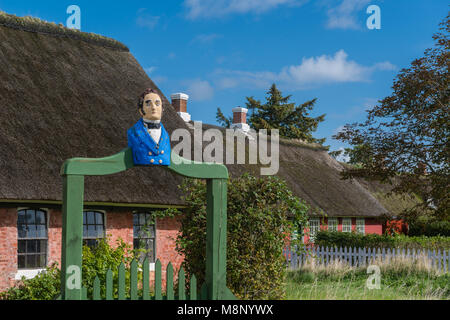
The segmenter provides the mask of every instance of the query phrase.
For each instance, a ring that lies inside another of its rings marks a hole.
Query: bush
[[[294,196],[283,181],[276,177],[257,178],[245,173],[242,177],[228,180],[227,215],[227,285],[234,294],[240,299],[281,299],[284,295],[284,284],[286,268],[282,254],[282,250],[288,237],[294,229],[299,229],[301,224],[306,225],[306,214],[309,209],[306,204]],[[206,186],[203,181],[195,180],[184,181],[182,187],[188,207],[181,217],[181,231],[177,239],[177,250],[185,256],[183,266],[187,272],[188,276],[195,274],[198,280],[199,287],[204,281],[204,276],[206,256]],[[288,220],[288,213],[294,217],[292,221]]]
[[[437,236],[443,236],[450,237],[450,221],[427,221],[420,220],[409,223],[409,227],[408,236],[426,236],[430,237]]]
[[[428,237],[423,236],[417,237],[413,237],[402,235],[394,235],[392,236],[386,235],[368,234],[364,235],[353,232],[351,233],[321,230],[316,233],[315,244],[319,246],[338,247],[374,248],[394,248],[427,249],[438,249],[445,250],[450,249],[450,237],[440,237],[442,236]]]
[[[99,240],[98,246],[93,250],[86,246],[83,246],[82,275],[82,283],[88,290],[88,297],[92,296],[92,290],[95,277],[98,276],[101,284],[106,283],[106,273],[109,268],[113,271],[114,290],[113,291],[114,297],[117,298],[117,291],[118,267],[123,261],[127,269],[135,255],[141,251],[135,251],[121,239],[117,240],[115,249],[110,246],[107,239]],[[52,300],[57,298],[60,294],[60,271],[56,263],[51,266],[46,268],[46,271],[31,279],[23,279],[19,285],[15,286],[0,294],[0,299],[5,300]],[[126,272],[126,285],[129,289],[129,272]],[[101,295],[105,297],[104,286],[101,286]]]
[[[0,300],[54,300],[60,295],[60,271],[55,263],[49,267],[48,266],[44,272],[41,272],[34,278],[27,280],[23,279],[20,284],[4,292],[0,293]]]

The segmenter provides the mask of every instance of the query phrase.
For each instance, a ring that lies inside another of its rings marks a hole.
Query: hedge
[[[315,244],[320,246],[337,247],[348,247],[371,248],[399,248],[422,249],[436,249],[446,250],[450,249],[450,237],[438,236],[431,237],[421,236],[413,236],[397,235],[391,236],[387,235],[367,234],[364,235],[353,232],[352,233],[321,230],[316,235]]]

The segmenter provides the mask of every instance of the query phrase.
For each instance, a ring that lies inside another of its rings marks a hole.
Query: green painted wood
[[[83,286],[82,285],[81,292],[81,300],[88,300],[87,292],[87,288]]]
[[[108,269],[107,273],[106,274],[106,300],[113,300],[113,274],[111,269]]]
[[[134,258],[131,263],[130,270],[130,299],[133,300],[138,300],[138,277],[137,266],[137,262]]]
[[[118,299],[121,300],[125,300],[126,298],[126,291],[125,272],[125,266],[123,262],[119,265],[118,276]]]
[[[61,267],[61,288],[62,300],[81,300],[81,282],[82,276],[81,272],[82,258],[82,242],[83,222],[82,218],[83,206],[84,180],[84,176],[63,176],[63,201],[62,234]]]
[[[185,272],[183,268],[184,267],[181,267],[178,276],[178,300],[186,300],[185,285]]]
[[[226,214],[227,206],[227,181],[224,179],[207,179],[207,228],[206,269],[205,280],[208,291],[208,299],[213,300],[221,299],[225,292],[226,282],[226,227],[227,218]]]
[[[171,164],[168,169],[178,174],[186,177],[202,179],[228,179],[228,171],[225,165],[212,163],[197,162],[185,159],[179,156],[172,152],[171,159]]]
[[[190,281],[190,300],[197,300],[197,280],[195,275],[192,275]]]
[[[174,300],[173,280],[173,267],[170,261],[166,269],[166,299],[169,300]]]
[[[100,291],[100,281],[97,275],[94,280],[93,289],[93,300],[101,300]]]
[[[66,161],[63,165],[60,172],[61,175],[107,175],[121,172],[134,167],[131,148],[127,148],[114,155],[102,158],[73,158]],[[228,179],[228,172],[227,167],[221,164],[197,162],[185,159],[172,152],[171,159],[171,164],[168,169],[175,172],[180,175],[187,177],[198,178],[202,179],[213,178]]]
[[[155,300],[162,300],[162,270],[161,263],[159,259],[157,259],[155,263]]]
[[[206,282],[202,284],[200,291],[200,300],[208,300],[208,290]]]
[[[147,256],[144,260],[143,265],[143,273],[142,282],[143,296],[143,300],[150,300],[149,280],[149,260]]]

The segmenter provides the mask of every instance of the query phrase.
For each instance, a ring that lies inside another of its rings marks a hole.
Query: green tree
[[[222,112],[220,108],[218,108],[217,111],[216,115],[216,119],[222,126],[226,128],[230,128],[233,121],[232,117],[225,117],[225,116]]]
[[[439,219],[450,219],[450,158],[450,112],[449,103],[450,91],[449,87],[450,43],[449,35],[450,29],[450,13],[440,25],[440,31],[433,36],[435,46],[425,51],[424,56],[413,61],[410,67],[401,70],[394,81],[392,94],[378,102],[379,104],[368,111],[367,120],[362,123],[347,124],[344,130],[333,137],[354,146],[365,146],[361,149],[353,148],[363,167],[347,169],[344,173],[344,178],[364,177],[392,183],[394,193],[414,193],[422,197],[423,203],[412,212],[412,218],[423,212],[432,211],[433,215]]]
[[[302,233],[301,225],[306,225],[306,219],[309,208],[306,203],[293,195],[284,181],[276,177],[257,178],[245,173],[242,177],[228,180],[227,215],[227,285],[238,298],[245,299],[281,299],[284,295],[284,287],[283,283],[286,270],[282,250],[295,229]],[[181,187],[185,195],[185,200],[188,206],[181,216],[181,231],[177,239],[177,250],[184,255],[185,259],[183,266],[189,275],[195,274],[198,280],[199,287],[204,281],[206,254],[206,184],[200,180],[184,181]]]
[[[326,138],[320,139],[313,138],[312,134],[317,128],[320,122],[324,121],[325,114],[317,117],[310,117],[309,115],[315,104],[318,99],[314,99],[297,106],[293,103],[290,103],[291,95],[283,97],[281,92],[277,88],[274,83],[267,93],[266,103],[262,104],[259,100],[256,100],[252,97],[247,97],[246,107],[252,111],[248,122],[251,128],[256,130],[267,129],[269,133],[271,129],[278,129],[281,137],[292,139],[300,139],[309,142],[323,144]]]

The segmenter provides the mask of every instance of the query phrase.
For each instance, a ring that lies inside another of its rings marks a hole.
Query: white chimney
[[[239,107],[232,109],[233,113],[233,122],[231,126],[232,129],[239,129],[243,131],[244,132],[248,132],[250,129],[249,125],[246,122],[247,115],[248,111],[248,109],[240,107]]]
[[[182,93],[176,93],[171,95],[172,105],[175,109],[175,110],[185,122],[187,122],[191,121],[191,116],[187,111],[187,102],[189,98],[190,97],[186,94]]]

